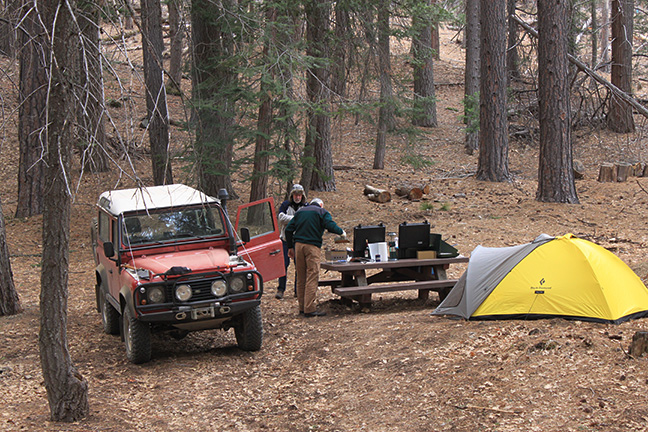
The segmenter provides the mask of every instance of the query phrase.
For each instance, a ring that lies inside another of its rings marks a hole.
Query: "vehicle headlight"
[[[240,276],[236,276],[236,277],[231,278],[229,282],[230,288],[231,291],[235,293],[239,293],[244,291],[246,283],[244,278]]]
[[[188,301],[192,296],[192,291],[190,286],[186,284],[183,284],[176,287],[176,291],[175,294],[177,299],[181,301]]]
[[[227,291],[227,286],[225,281],[221,279],[218,279],[213,282],[211,286],[211,291],[213,295],[217,297],[221,297],[225,295]]]
[[[162,287],[151,287],[153,288],[148,288],[147,293],[147,297],[148,301],[150,304],[157,303],[163,303],[165,299],[165,296],[164,291]]]

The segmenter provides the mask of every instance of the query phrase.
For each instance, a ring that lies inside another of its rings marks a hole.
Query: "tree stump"
[[[365,185],[364,193],[370,201],[381,203],[385,203],[391,201],[391,196],[390,192],[386,191],[387,190],[378,189],[369,185]]]
[[[640,357],[644,353],[648,352],[648,332],[644,331],[637,331],[633,336],[632,342],[629,349],[629,354],[635,357]]]
[[[598,182],[612,182],[616,181],[617,175],[616,170],[616,166],[610,163],[604,163],[600,165],[599,171]]]
[[[420,187],[416,186],[407,185],[403,185],[395,189],[395,193],[399,196],[406,197],[411,200],[420,200],[422,197],[424,192]]]
[[[617,164],[616,165],[616,172],[617,170],[616,181],[619,182],[623,182],[627,181],[629,177],[633,174],[633,167],[631,164],[625,163],[619,163]]]

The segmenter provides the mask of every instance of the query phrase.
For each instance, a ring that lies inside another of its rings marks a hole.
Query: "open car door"
[[[285,275],[285,268],[283,260],[282,242],[279,237],[280,231],[277,219],[274,210],[274,201],[271,197],[239,206],[237,213],[235,227],[236,233],[240,232],[240,227],[247,227],[250,232],[250,241],[239,251],[239,255],[245,259],[253,262],[265,282],[278,278]]]

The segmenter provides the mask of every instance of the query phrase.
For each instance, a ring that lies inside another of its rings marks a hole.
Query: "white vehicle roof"
[[[147,187],[108,191],[101,194],[98,201],[98,205],[115,216],[128,212],[180,206],[186,206],[198,204],[215,203],[220,203],[218,199],[207,195],[191,187],[180,184]]]

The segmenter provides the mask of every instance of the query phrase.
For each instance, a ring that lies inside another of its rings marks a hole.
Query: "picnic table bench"
[[[447,278],[446,271],[452,263],[464,263],[469,261],[469,257],[459,256],[451,258],[417,259],[402,259],[378,262],[368,261],[364,262],[358,261],[324,262],[320,264],[322,269],[339,272],[341,276],[339,279],[328,279],[320,280],[320,286],[331,286],[332,292],[340,296],[347,301],[357,301],[362,305],[370,305],[372,293],[412,290],[418,290],[418,299],[428,299],[430,291],[437,291],[442,300],[458,280]],[[367,270],[380,270],[375,274],[367,277]]]

